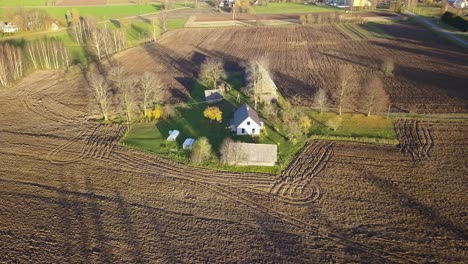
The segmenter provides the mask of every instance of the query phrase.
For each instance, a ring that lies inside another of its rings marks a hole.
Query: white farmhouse
[[[260,131],[263,127],[263,122],[261,122],[258,115],[256,111],[246,104],[244,104],[234,113],[234,117],[231,121],[231,130],[238,135],[247,135],[256,136],[260,135]]]
[[[18,32],[20,28],[17,26],[13,24],[0,22],[0,29],[1,29],[3,33],[13,33]]]

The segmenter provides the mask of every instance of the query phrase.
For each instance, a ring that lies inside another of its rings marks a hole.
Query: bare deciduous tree
[[[152,35],[153,41],[157,41],[161,33],[160,20],[158,19],[151,19],[151,20]]]
[[[220,147],[220,161],[224,164],[230,164],[232,161],[232,155],[233,157],[232,148],[232,144],[234,144],[233,140],[230,138],[226,138],[222,143]]]
[[[170,105],[164,105],[163,110],[163,118],[170,118],[176,115],[176,111],[174,106]]]
[[[343,120],[341,116],[335,116],[330,119],[326,121],[325,125],[331,129],[335,131],[341,126]]]
[[[389,57],[385,57],[383,60],[382,65],[382,69],[385,75],[390,76],[392,76],[394,71],[394,61],[393,59]]]
[[[126,116],[127,122],[131,122],[132,120],[132,115],[135,109],[136,102],[135,98],[136,86],[138,85],[139,79],[138,77],[134,76],[126,76],[123,80],[120,87],[119,86],[121,97],[121,105],[124,110]]]
[[[114,84],[117,89],[119,89],[121,88],[123,84],[127,74],[124,68],[120,65],[116,65],[111,68],[110,69],[108,73],[108,79]]]
[[[159,17],[160,25],[160,26],[163,32],[166,32],[168,30],[167,26],[167,22],[168,20],[167,15],[165,11],[164,11],[162,12],[161,13]]]
[[[140,79],[140,83],[142,98],[142,103],[141,107],[144,112],[146,117],[146,112],[145,110],[149,107],[151,103],[161,101],[164,99],[164,94],[162,88],[163,87],[159,79],[156,74],[149,72],[145,72]]]
[[[28,43],[27,48],[28,54],[34,68],[35,69],[67,69],[70,64],[70,56],[68,51],[62,40],[58,39],[52,39],[44,38],[39,40]]]
[[[201,81],[208,85],[209,85],[214,89],[216,88],[216,84],[219,79],[225,78],[226,75],[223,67],[223,63],[222,60],[215,58],[209,58],[201,65],[200,72],[200,76]]]
[[[247,66],[247,79],[250,83],[249,87],[247,87],[247,93],[254,97],[254,108],[257,109],[258,101],[267,104],[271,104],[271,99],[276,98],[276,87],[274,83],[268,70],[268,61],[263,58],[251,61]]]
[[[94,97],[99,107],[100,111],[104,118],[104,120],[108,121],[109,111],[110,100],[111,94],[110,88],[108,84],[104,78],[101,75],[97,74],[90,73],[89,75],[88,73],[88,81]]]
[[[370,116],[372,112],[385,110],[388,106],[389,102],[389,98],[383,86],[383,84],[380,78],[376,76],[372,76],[367,82],[362,93],[362,102],[367,112],[367,116]]]
[[[338,80],[336,86],[333,91],[333,95],[334,99],[338,104],[339,111],[339,115],[342,115],[342,109],[350,106],[353,98],[358,87],[358,77],[354,69],[351,65],[347,64],[345,65],[341,65],[338,70]]]
[[[0,44],[0,85],[5,86],[10,86],[14,81],[18,80],[22,77],[24,73],[23,56],[21,49],[7,43],[2,44],[4,45]]]
[[[325,110],[327,103],[327,96],[325,90],[320,88],[321,89],[318,89],[314,97],[314,102],[319,108],[320,113],[321,113]]]

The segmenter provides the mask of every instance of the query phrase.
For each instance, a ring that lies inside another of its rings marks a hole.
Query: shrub
[[[454,27],[460,30],[460,31],[467,32],[468,30],[468,21],[463,18],[464,17],[458,16],[448,11],[446,12],[445,12],[441,18],[441,20],[445,23]]]
[[[341,126],[342,121],[342,117],[340,116],[336,116],[330,119],[326,122],[326,126],[335,131]]]
[[[302,15],[300,17],[300,21],[301,25],[305,25],[307,20],[306,21],[306,16]]]
[[[192,149],[191,160],[194,163],[201,163],[211,158],[212,152],[212,147],[207,138],[205,137],[200,137],[195,143]]]
[[[392,76],[394,71],[394,63],[393,59],[389,57],[385,57],[383,60],[382,67],[382,69],[385,75],[390,76]]]

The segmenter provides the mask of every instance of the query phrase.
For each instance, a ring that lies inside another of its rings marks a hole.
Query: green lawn
[[[429,18],[434,18],[439,19],[441,15],[440,12],[440,7],[436,6],[418,5],[414,10],[410,10],[424,17]]]
[[[45,4],[45,0],[1,0],[0,3],[0,7],[9,6],[13,6],[11,7],[18,6],[44,6]]]
[[[336,136],[354,138],[374,138],[391,140],[396,139],[396,136],[393,127],[392,119],[387,119],[383,116],[370,116],[368,117],[362,114],[343,113],[342,116],[343,120],[341,126],[335,131],[332,130],[325,126],[326,121],[338,114],[334,113],[319,113],[315,111],[304,111],[310,116],[313,121],[313,125],[311,135],[332,136]]]
[[[260,137],[256,138],[235,136],[230,132],[229,122],[238,106],[244,102],[248,102],[248,98],[239,93],[238,89],[244,85],[241,73],[230,73],[227,79],[233,89],[225,95],[225,100],[218,105],[223,112],[223,123],[211,122],[203,116],[203,112],[207,105],[202,103],[204,86],[198,83],[194,89],[188,104],[179,105],[176,109],[176,115],[168,120],[161,120],[156,123],[136,123],[132,125],[128,134],[122,139],[121,143],[134,148],[141,149],[174,159],[180,162],[189,164],[190,152],[181,149],[183,141],[189,137],[197,139],[203,136],[207,137],[212,145],[215,156],[219,156],[219,147],[225,138],[230,137],[236,141],[261,143],[278,145],[278,165],[274,167],[244,166],[228,166],[220,165],[217,161],[207,162],[202,166],[217,169],[250,172],[258,172],[278,174],[288,165],[296,153],[300,150],[307,140],[317,138],[335,140],[346,139],[344,140],[394,144],[396,138],[393,128],[392,120],[381,116],[375,116],[367,117],[361,114],[342,114],[343,121],[341,127],[336,131],[330,130],[325,124],[328,119],[334,117],[337,113],[319,113],[306,108],[300,109],[302,113],[312,118],[313,125],[308,135],[298,139],[295,145],[285,137],[280,124],[278,132],[269,121],[265,119],[265,128]],[[174,129],[179,130],[180,134],[176,142],[166,142],[169,131]],[[239,94],[240,102],[236,101]]]
[[[287,13],[298,13],[319,12],[332,12],[343,11],[335,7],[325,6],[307,5],[300,3],[270,3],[266,6],[254,6],[254,9],[257,14],[264,14]]]
[[[137,6],[139,5],[124,5],[102,6],[85,6],[75,7],[79,12],[80,16],[92,16],[98,21],[103,21],[109,19],[115,19],[132,16],[157,12],[161,10],[162,4],[160,3],[153,3],[153,4]],[[61,20],[62,22],[66,21],[64,17],[67,12],[72,10],[72,7],[60,7],[54,6],[56,7],[37,7],[45,9],[52,17]],[[183,6],[183,4],[173,4],[174,8],[179,8]],[[3,14],[5,8],[0,8],[0,18]]]

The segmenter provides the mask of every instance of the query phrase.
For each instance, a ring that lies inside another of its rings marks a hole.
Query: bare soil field
[[[235,15],[235,19],[240,21],[247,20],[247,21],[254,20],[299,20],[300,16],[310,14],[310,13],[274,14],[252,14],[240,13]],[[232,14],[226,13],[228,14],[217,13],[219,14],[205,15],[196,15],[195,21],[199,21],[203,22],[208,21],[225,21],[233,19]],[[392,13],[382,12],[367,12],[358,15],[364,18],[371,17],[395,17],[396,15]],[[336,12],[320,12],[319,14],[325,18],[328,14],[336,14]]]
[[[33,73],[14,88],[0,91],[0,216],[0,262],[15,263],[73,263],[82,262],[105,263],[113,262],[126,263],[227,263],[308,263],[312,260],[323,263],[419,263],[423,262],[466,263],[468,259],[467,214],[467,148],[468,122],[437,123],[433,122],[399,121],[394,124],[403,143],[399,147],[357,143],[314,141],[307,144],[281,176],[227,172],[188,167],[142,152],[127,149],[117,144],[118,137],[125,130],[121,124],[103,125],[87,119],[95,110],[81,75],[72,76],[50,71]]]
[[[312,99],[318,87],[329,91],[334,87],[338,66],[344,63],[352,63],[363,79],[371,75],[379,75],[384,79],[385,87],[390,96],[394,111],[415,111],[419,113],[441,113],[464,112],[468,110],[466,87],[468,80],[468,53],[443,40],[439,39],[431,32],[417,26],[402,24],[377,24],[370,26],[362,25],[363,31],[358,32],[348,28],[329,25],[321,25],[301,27],[260,27],[209,29],[187,29],[167,32],[158,44],[149,44],[143,48],[138,48],[127,52],[122,61],[126,64],[132,64],[135,71],[144,71],[151,65],[161,64],[159,57],[165,57],[164,64],[169,60],[171,65],[176,65],[185,75],[193,75],[197,73],[197,67],[206,56],[223,57],[226,61],[240,63],[259,57],[268,58],[274,79],[282,94],[297,105],[313,105]],[[382,61],[386,56],[395,60],[395,72],[393,77],[384,76],[381,70]],[[374,37],[383,34],[385,38]]]

